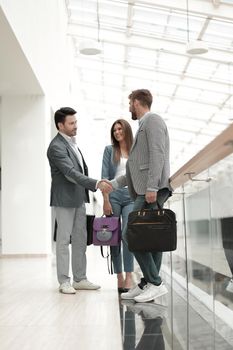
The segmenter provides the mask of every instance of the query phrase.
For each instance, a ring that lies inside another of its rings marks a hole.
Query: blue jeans
[[[118,216],[122,218],[122,232],[126,230],[128,218],[128,214],[133,210],[133,202],[129,195],[127,188],[122,188],[110,193],[109,198],[112,208],[114,216]],[[131,272],[134,270],[133,261],[134,257],[132,253],[128,249],[127,243],[123,239],[121,244],[123,255],[121,251],[119,254],[119,247],[117,246],[111,247],[113,265],[115,273],[120,273],[123,271],[122,264],[122,254],[123,256],[123,263],[125,272]]]
[[[162,252],[156,252],[152,253],[148,252],[144,253],[138,252],[134,252],[134,255],[141,269],[145,281],[155,285],[160,285],[162,281],[159,273],[161,265],[162,257]],[[161,207],[162,207],[164,203],[168,198],[170,194],[169,190],[164,189],[158,193],[157,199]],[[145,195],[138,195],[135,201],[133,210],[138,210],[142,208],[145,201]],[[153,203],[147,204],[147,208],[154,208],[154,209],[158,208],[157,203]],[[126,240],[126,228],[123,233],[123,239]]]

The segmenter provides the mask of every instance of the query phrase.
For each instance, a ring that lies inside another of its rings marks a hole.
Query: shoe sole
[[[121,295],[121,299],[126,300],[135,300],[133,299],[137,296],[133,297],[134,296],[129,297],[125,296],[122,294]],[[140,295],[140,294],[139,293],[139,295]]]
[[[99,288],[73,288],[76,290],[97,290],[101,288],[102,287],[97,287]]]
[[[157,298],[162,296],[168,293],[168,291],[165,291],[161,293],[155,297],[154,298],[150,298],[145,300],[145,299],[141,301],[139,300],[138,302],[136,299],[137,297],[134,298],[135,302],[139,303],[143,303],[151,301],[156,299]]]
[[[71,294],[69,295],[73,294],[72,295],[76,294],[76,292],[65,292],[61,290],[58,291],[63,294],[68,294],[66,295]]]
[[[134,297],[126,297],[121,294],[121,299],[124,300],[134,300]]]

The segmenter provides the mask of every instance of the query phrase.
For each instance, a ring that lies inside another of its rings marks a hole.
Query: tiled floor
[[[122,350],[118,299],[115,276],[110,276],[107,271],[106,261],[101,256],[99,251],[90,247],[88,251],[88,276],[91,281],[101,284],[101,290],[95,291],[79,291],[74,295],[65,295],[58,292],[58,286],[56,278],[56,271],[54,257],[48,258],[0,258],[0,350],[92,350],[97,348],[101,350]]]

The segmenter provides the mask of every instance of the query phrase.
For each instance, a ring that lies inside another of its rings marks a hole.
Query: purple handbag
[[[117,246],[120,244],[121,238],[121,227],[120,218],[115,216],[107,217],[101,216],[103,217],[95,217],[93,224],[93,245],[102,246],[106,245],[107,246]]]

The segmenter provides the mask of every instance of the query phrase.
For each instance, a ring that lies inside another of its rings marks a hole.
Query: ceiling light
[[[199,40],[195,40],[195,41],[188,42],[186,48],[186,52],[189,54],[195,55],[199,54],[203,54],[208,52],[208,48],[205,42]]]
[[[88,39],[90,40],[84,40],[84,41],[80,43],[79,50],[81,54],[88,55],[97,55],[101,53],[102,53],[102,48],[100,42],[100,27],[99,8],[99,0],[96,0],[96,11],[97,19],[96,17],[98,27],[97,28],[97,38],[96,42],[95,40]]]
[[[81,54],[88,55],[96,55],[101,53],[102,52],[102,48],[101,47],[100,42],[95,41],[91,40],[86,40],[82,42],[81,42],[79,46],[79,50]]]
[[[197,40],[190,41],[190,37],[189,18],[189,0],[186,0],[186,8],[187,26],[187,40],[186,53],[189,54],[195,55],[207,53],[208,52],[208,48],[205,42],[201,41],[200,38]]]

